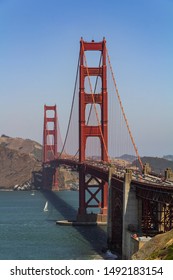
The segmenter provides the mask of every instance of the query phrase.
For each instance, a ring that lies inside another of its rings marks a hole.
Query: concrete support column
[[[138,197],[138,223],[137,221],[138,225],[138,228],[140,233],[142,233],[142,199]]]
[[[122,244],[122,258],[125,259],[130,259],[131,245],[131,236],[128,229],[130,224],[134,229],[136,228],[137,230],[138,226],[138,201],[136,197],[136,193],[135,188],[131,185],[132,174],[130,170],[126,170],[124,183],[123,190],[123,226],[122,233],[123,231]]]
[[[173,170],[172,172],[171,168],[167,168],[165,171],[165,180],[169,180],[173,181]]]
[[[110,246],[112,239],[112,189],[111,180],[113,171],[111,167],[109,167],[108,185],[108,206],[107,223],[107,241],[108,247]]]
[[[158,203],[158,221],[161,223],[158,223],[158,227],[157,230],[159,231],[163,231],[164,233],[164,207],[163,203]]]

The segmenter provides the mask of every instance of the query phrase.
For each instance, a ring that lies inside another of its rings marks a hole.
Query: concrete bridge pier
[[[138,201],[136,197],[135,187],[131,184],[132,176],[131,170],[126,170],[124,183],[123,188],[123,216],[122,237],[122,259],[130,259],[131,251],[131,238],[132,232],[138,229]]]
[[[43,190],[59,191],[57,190],[59,190],[58,185],[58,168],[54,167],[48,166],[47,167],[43,165],[42,172],[43,173],[42,178],[42,186]]]

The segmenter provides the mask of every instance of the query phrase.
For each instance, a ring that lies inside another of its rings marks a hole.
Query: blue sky
[[[72,0],[0,0],[0,93],[1,97],[0,108],[0,134],[6,134],[13,137],[29,138],[42,143],[43,109],[44,104],[52,105],[56,103],[58,107],[58,114],[62,132],[64,136],[67,125],[73,92],[79,49],[79,43],[81,36],[87,41],[93,40],[100,42],[105,35],[119,91],[128,120],[138,148],[141,155],[161,156],[167,154],[173,154],[173,26],[173,0],[90,0],[86,1]]]

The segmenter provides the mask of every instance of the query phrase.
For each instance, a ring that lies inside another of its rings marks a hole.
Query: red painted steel
[[[100,42],[86,42],[81,39],[80,44],[80,61],[79,102],[79,160],[81,164],[81,167],[79,170],[79,215],[85,215],[88,207],[96,207],[101,208],[101,214],[107,214],[108,185],[106,182],[102,181],[97,185],[98,190],[93,194],[90,189],[94,186],[89,185],[86,179],[85,165],[82,164],[86,158],[86,141],[88,137],[97,137],[100,139],[101,151],[101,160],[108,163],[108,156],[107,152],[108,144],[108,121],[107,80],[106,50],[106,40],[104,39]],[[94,103],[100,105],[101,111],[101,119],[100,123],[96,126],[90,126],[86,124],[86,108],[87,104],[92,104]],[[89,94],[85,92],[85,80],[88,76],[98,76],[101,78],[102,88],[101,93]],[[102,65],[98,67],[88,67],[85,63],[85,51],[97,51],[101,52],[102,60]],[[96,196],[99,191],[101,191],[101,197],[99,202]],[[86,191],[89,194],[91,199],[86,200]],[[97,205],[90,205],[92,198]],[[95,179],[97,181],[96,176]]]
[[[52,190],[58,190],[57,168],[54,168],[48,167],[48,163],[53,160],[57,159],[57,116],[56,105],[52,106],[50,106],[44,105],[44,121],[43,142],[43,184],[45,189],[50,188],[49,183],[49,178],[51,175],[52,179],[51,182],[52,186]],[[48,116],[48,112],[49,112],[52,111],[52,116],[50,117]],[[49,136],[51,137],[52,143],[49,143]],[[49,127],[51,123],[51,130]]]

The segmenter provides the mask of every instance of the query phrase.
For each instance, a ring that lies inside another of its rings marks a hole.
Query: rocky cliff
[[[25,139],[19,138],[18,137],[14,138],[4,135],[3,134],[0,138],[0,147],[2,147],[17,151],[20,154],[27,154],[34,157],[36,160],[41,161],[42,159],[42,145],[41,145],[37,142],[29,139]]]
[[[31,180],[32,174],[33,171],[37,171],[41,169],[41,159],[42,149],[41,145],[34,141],[28,139],[14,138],[9,137],[4,135],[0,136],[0,189],[12,189],[16,185],[21,185]]]

